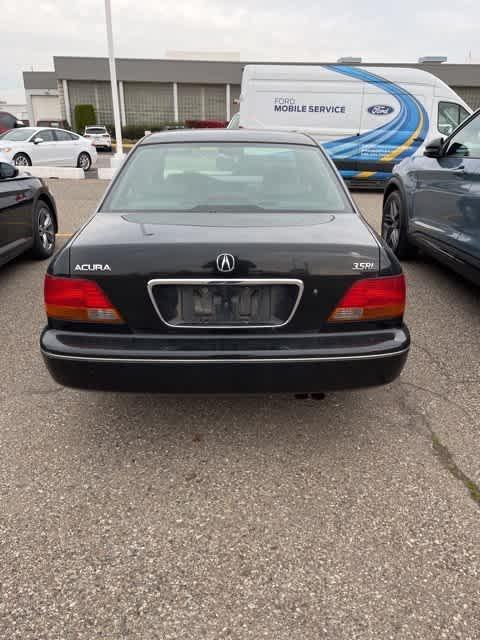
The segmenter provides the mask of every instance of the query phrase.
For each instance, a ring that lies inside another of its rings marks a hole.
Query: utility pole
[[[117,79],[114,53],[113,36],[111,13],[111,4],[110,0],[105,0],[105,10],[107,34],[108,51],[111,87],[116,145],[116,152],[114,157],[111,162],[112,166],[118,166],[123,158],[123,147],[121,125]]]

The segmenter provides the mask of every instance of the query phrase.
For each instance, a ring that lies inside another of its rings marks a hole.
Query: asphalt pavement
[[[107,168],[111,166],[111,160],[114,154],[113,153],[97,150],[97,160],[94,168],[92,168],[85,174],[87,179],[94,179],[98,178],[98,168]]]
[[[49,378],[39,354],[38,338],[45,321],[42,306],[42,282],[46,265],[24,257],[0,269],[0,455],[0,638],[11,640],[237,639],[306,640],[452,639],[477,640],[480,636],[480,391],[480,291],[425,257],[405,264],[408,281],[408,321],[414,341],[407,365],[399,381],[380,389],[327,395],[324,400],[295,400],[288,395],[214,398],[88,393],[60,388]],[[89,180],[51,182],[60,211],[60,233],[68,235],[89,216],[107,183]],[[369,221],[378,228],[381,197],[377,194],[357,194],[356,199]]]

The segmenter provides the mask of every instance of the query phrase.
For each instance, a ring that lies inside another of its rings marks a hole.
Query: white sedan
[[[95,148],[89,140],[70,131],[56,128],[25,127],[23,128],[15,128],[0,135],[0,154],[4,154],[10,162],[18,166],[63,166],[78,167],[87,171],[97,163],[97,153]]]

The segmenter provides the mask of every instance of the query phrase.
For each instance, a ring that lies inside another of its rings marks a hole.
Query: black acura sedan
[[[142,140],[128,156],[94,215],[52,261],[45,279],[45,301],[48,323],[41,337],[41,350],[50,373],[62,385],[89,389],[174,392],[284,392],[309,393],[385,384],[398,377],[406,361],[410,337],[404,324],[405,282],[398,260],[360,216],[333,164],[314,140],[304,134],[225,130],[182,131],[156,133]]]

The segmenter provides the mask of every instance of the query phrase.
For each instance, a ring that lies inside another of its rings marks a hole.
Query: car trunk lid
[[[204,314],[205,322],[197,323],[191,313],[195,305],[203,312],[211,308],[214,295],[219,305],[237,305],[236,321],[241,304],[248,309],[255,307],[257,314],[247,312],[246,329],[260,326],[305,329],[319,328],[351,283],[366,273],[377,273],[379,268],[379,245],[373,233],[357,214],[303,213],[158,213],[98,213],[72,243],[70,254],[71,275],[94,278],[105,290],[132,330],[157,332],[182,330],[188,327],[217,328],[225,324],[225,316]],[[177,319],[166,323],[162,308],[162,295],[179,298],[179,290],[161,286],[163,280],[179,280],[183,283],[171,283],[170,287],[180,286],[188,298],[180,315],[176,312],[170,317]],[[233,270],[224,273],[220,270],[216,259],[222,254],[233,256],[235,263]],[[265,305],[273,305],[276,299],[281,310],[275,317],[275,321],[267,314]],[[261,282],[248,293],[238,287],[253,279]],[[191,280],[202,282],[209,290],[193,292]],[[227,318],[226,326],[241,327],[243,322],[229,323]],[[149,286],[155,280],[160,288]],[[190,304],[190,316],[185,315]]]

